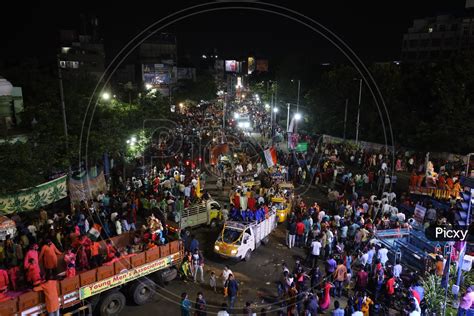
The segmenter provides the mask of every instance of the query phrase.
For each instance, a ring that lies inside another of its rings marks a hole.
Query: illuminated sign
[[[253,57],[248,57],[248,74],[252,74],[255,70],[256,69],[255,58]]]
[[[157,271],[164,268],[171,266],[173,262],[174,257],[180,254],[173,254],[173,255],[163,258],[157,260],[123,272],[106,279],[81,287],[79,290],[80,300],[85,299],[100,293],[114,287],[116,287],[126,283]]]
[[[239,70],[239,63],[235,60],[226,60],[225,63],[225,71],[230,72],[238,72]]]

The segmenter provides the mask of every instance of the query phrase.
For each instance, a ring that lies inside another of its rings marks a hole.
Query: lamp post
[[[469,153],[467,156],[466,174],[465,175],[467,179],[469,177],[470,159],[471,155],[474,155],[474,153]]]
[[[357,115],[356,132],[356,144],[358,144],[359,134],[360,116],[361,95],[362,87],[362,81],[361,77],[360,79],[355,78],[352,80],[359,80],[359,90],[358,107]]]
[[[62,72],[60,62],[60,57],[58,54],[57,56],[58,76],[60,95],[61,106],[62,110],[63,124],[65,139],[65,144],[67,155],[69,150],[68,141],[68,129],[67,124],[66,111],[64,97],[63,85],[62,76]]]
[[[289,131],[289,126],[290,110],[290,103],[287,103],[287,125],[286,130],[288,134]]]

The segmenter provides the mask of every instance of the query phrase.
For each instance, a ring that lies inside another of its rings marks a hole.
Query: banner
[[[157,260],[123,272],[106,279],[81,287],[79,290],[80,299],[82,300],[90,297],[109,289],[126,283],[157,271],[164,268],[172,265],[175,255],[173,255],[163,258]]]
[[[426,211],[426,208],[418,204],[415,207],[414,213],[414,217],[416,221],[422,224],[423,223]]]
[[[15,212],[29,211],[37,209],[50,204],[67,197],[67,186],[66,181],[67,177],[66,175],[48,182],[44,183],[32,188],[22,190],[15,194],[0,196],[0,213],[4,213],[9,214]]]
[[[76,179],[72,177],[69,180],[69,185],[70,197],[71,203],[78,202],[83,200],[87,200],[98,195],[100,191],[106,191],[106,183],[103,171],[96,177],[90,177],[89,175],[85,175],[80,179]]]
[[[308,143],[306,142],[299,142],[296,147],[296,152],[299,152],[306,153],[308,149]]]

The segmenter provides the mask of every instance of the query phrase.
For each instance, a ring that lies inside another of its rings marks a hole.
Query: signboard
[[[297,144],[296,149],[297,152],[302,152],[306,153],[308,149],[308,143],[306,142],[301,142]]]
[[[157,260],[123,272],[106,279],[84,286],[79,289],[80,300],[86,299],[114,287],[119,286],[128,282],[157,271],[166,267],[171,266],[173,262],[173,257],[176,255],[173,255],[163,258]]]
[[[225,60],[225,71],[228,72],[238,72],[238,62],[235,60]]]
[[[414,214],[414,218],[417,222],[422,223],[423,223],[426,211],[426,208],[418,204],[415,207]]]
[[[248,57],[248,74],[252,74],[255,70],[256,69],[255,58],[253,57]]]
[[[142,78],[144,83],[154,85],[167,84],[171,84],[172,77],[173,67],[167,64],[142,64]]]

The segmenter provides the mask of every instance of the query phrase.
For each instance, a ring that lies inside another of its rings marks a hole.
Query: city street
[[[474,316],[474,128],[474,0],[400,3],[388,7],[386,2],[220,1],[172,1],[132,2],[122,6],[84,0],[69,6],[42,1],[29,5],[17,0],[2,6],[0,64],[0,316],[137,316],[141,315],[222,316]]]

